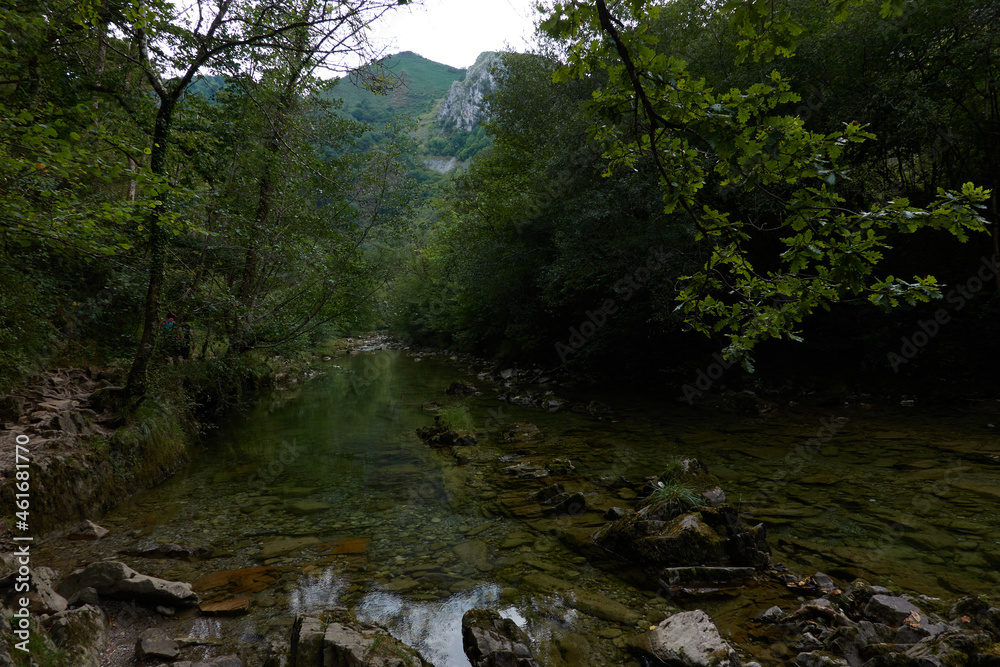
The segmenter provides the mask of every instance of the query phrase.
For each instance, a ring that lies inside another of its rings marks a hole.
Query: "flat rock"
[[[209,557],[213,553],[213,549],[209,547],[187,547],[171,543],[166,543],[162,544],[147,544],[121,552],[134,556],[152,558],[162,558],[186,560]]]
[[[290,513],[302,516],[326,510],[332,509],[332,505],[324,502],[316,501],[303,500],[290,503],[285,506],[285,510]]]
[[[403,593],[419,587],[419,582],[412,578],[403,576],[395,579],[386,584],[385,589],[392,592]]]
[[[223,587],[228,587],[230,593],[252,593],[259,592],[277,583],[277,568],[265,567],[248,568],[220,571],[207,574],[195,580],[192,584],[192,589],[196,591],[205,591]]]
[[[901,597],[877,594],[872,596],[864,609],[864,614],[870,619],[894,626],[910,618],[919,624],[922,614],[919,609],[909,601]]]
[[[629,625],[635,624],[641,616],[639,613],[612,599],[600,594],[577,590],[570,594],[568,601],[574,608],[589,615],[609,621]]]
[[[711,618],[701,610],[676,613],[663,621],[646,635],[649,651],[653,656],[667,664],[689,667],[739,667],[740,662],[735,652],[729,644],[723,640]]]
[[[136,657],[139,661],[156,659],[169,660],[175,660],[179,655],[179,648],[176,642],[168,637],[163,630],[156,628],[149,628],[141,633],[136,641],[135,650]]]
[[[249,601],[247,597],[243,597],[220,602],[202,603],[199,607],[201,613],[207,615],[239,615],[247,613],[249,609]]]
[[[745,584],[755,580],[756,571],[753,567],[702,566],[664,568],[661,572],[661,581],[670,586],[681,586],[730,585]]]
[[[105,561],[92,564],[73,572],[58,585],[57,592],[64,597],[69,598],[75,593],[87,587],[94,588],[100,595],[121,599],[134,599],[142,604],[188,607],[198,604],[198,597],[189,583],[164,580],[138,573],[119,561]]]
[[[488,545],[483,541],[478,539],[475,539],[460,543],[454,547],[454,552],[460,561],[481,571],[493,570],[494,566],[489,559]]]
[[[85,520],[73,528],[67,535],[67,539],[74,540],[97,540],[109,533],[109,530],[89,520]]]
[[[322,553],[327,554],[342,554],[346,555],[357,554],[362,554],[366,552],[368,542],[370,538],[354,538],[350,539],[340,540],[331,544],[322,547]]]
[[[501,549],[510,549],[520,547],[525,545],[532,544],[536,541],[537,537],[533,534],[521,531],[511,531],[504,539],[500,546]]]
[[[262,547],[260,556],[263,560],[290,554],[320,543],[320,539],[310,536],[305,537],[294,537],[278,538],[268,542]]]
[[[566,590],[575,587],[570,582],[542,573],[534,573],[522,577],[523,584],[522,588],[526,587],[530,590],[534,590],[544,593],[550,593],[562,590]]]

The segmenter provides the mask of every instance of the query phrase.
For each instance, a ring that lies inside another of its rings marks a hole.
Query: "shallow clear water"
[[[291,390],[277,392],[249,414],[219,426],[187,470],[156,489],[139,494],[102,521],[116,530],[98,546],[74,546],[80,559],[86,549],[120,550],[157,542],[214,548],[215,557],[191,562],[125,557],[139,571],[189,581],[215,571],[270,567],[253,577],[201,592],[204,600],[250,597],[250,615],[209,620],[180,616],[177,631],[261,644],[288,634],[291,616],[340,605],[353,609],[360,619],[380,622],[438,666],[468,665],[461,648],[460,618],[471,607],[493,607],[526,628],[542,664],[626,664],[625,639],[683,605],[705,607],[736,640],[745,617],[793,595],[763,587],[728,598],[697,602],[663,599],[649,574],[596,552],[587,540],[610,505],[628,506],[632,492],[608,490],[601,481],[622,476],[634,480],[657,473],[678,457],[697,456],[720,478],[732,505],[770,528],[776,559],[804,577],[820,569],[845,582],[860,577],[899,589],[939,596],[1000,591],[1000,460],[1000,438],[990,426],[992,405],[934,413],[912,408],[790,407],[753,419],[684,404],[672,396],[605,396],[588,410],[558,389],[574,408],[555,413],[498,402],[492,389],[444,357],[415,358],[405,352],[387,350],[358,354],[332,361],[324,375]],[[432,450],[413,433],[433,420],[420,404],[433,400],[462,409],[479,436],[479,447],[462,451],[462,462],[447,449]],[[523,498],[552,480],[585,493],[590,511],[574,518],[545,517]],[[535,469],[557,457],[571,460],[576,473],[553,480],[516,479],[507,468]],[[498,430],[515,420],[536,423],[545,439],[525,445],[501,445]],[[443,392],[453,380],[480,385],[483,397],[455,398]]]

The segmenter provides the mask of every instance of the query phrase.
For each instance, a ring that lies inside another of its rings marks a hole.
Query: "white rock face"
[[[472,131],[476,124],[484,118],[483,103],[485,95],[495,87],[495,78],[490,70],[500,63],[499,53],[491,52],[483,52],[468,70],[464,80],[452,83],[447,96],[442,102],[438,120],[444,123],[454,123],[459,130]]]

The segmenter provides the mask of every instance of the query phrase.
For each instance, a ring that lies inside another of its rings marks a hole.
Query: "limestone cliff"
[[[483,52],[468,70],[463,80],[452,83],[447,96],[441,103],[438,119],[441,124],[446,127],[450,125],[470,133],[475,126],[484,116],[483,103],[485,95],[495,87],[495,78],[491,70],[500,64],[500,54],[495,52]]]

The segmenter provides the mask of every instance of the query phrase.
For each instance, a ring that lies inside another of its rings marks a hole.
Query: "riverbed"
[[[674,392],[601,395],[547,384],[530,390],[565,402],[557,412],[498,400],[499,387],[449,355],[366,349],[328,362],[321,376],[265,397],[253,410],[216,425],[187,469],[156,489],[139,493],[100,521],[113,532],[97,543],[49,542],[41,557],[63,570],[104,557],[119,557],[141,572],[195,583],[205,601],[249,597],[249,614],[206,619],[193,610],[162,621],[174,635],[205,638],[207,656],[216,641],[262,655],[270,643],[286,639],[294,615],[347,606],[362,620],[383,625],[439,667],[468,664],[461,647],[460,616],[471,607],[494,608],[526,629],[541,665],[628,665],[628,638],[679,609],[704,608],[738,646],[766,661],[774,648],[754,645],[746,620],[773,604],[796,606],[796,593],[770,584],[704,599],[667,595],[647,572],[599,551],[586,537],[604,523],[607,506],[631,507],[644,477],[656,474],[680,458],[697,457],[719,478],[730,502],[748,522],[766,524],[776,562],[802,578],[820,570],[845,583],[858,577],[906,593],[943,597],[1000,592],[1000,439],[994,426],[996,405],[979,403],[931,411],[918,405],[856,401],[819,406],[805,402],[750,416],[683,402]],[[587,497],[587,511],[572,518],[546,516],[522,499],[555,480]],[[477,432],[476,446],[433,449],[414,434],[442,411]],[[169,543],[213,553],[185,560],[129,555],[152,545]],[[541,439],[504,444],[499,432],[517,421],[537,425]],[[454,381],[475,385],[482,395],[459,397],[444,394]],[[240,580],[210,574],[260,568]]]

